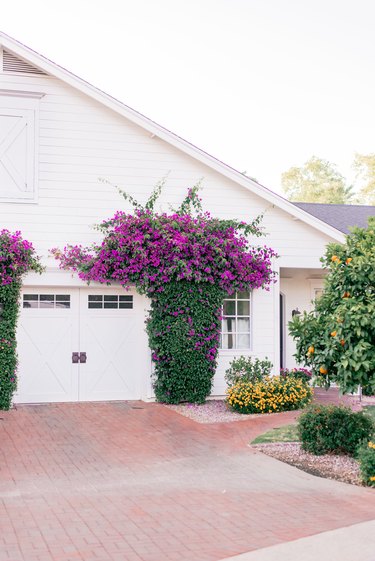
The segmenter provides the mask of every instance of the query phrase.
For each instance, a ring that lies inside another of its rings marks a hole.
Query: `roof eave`
[[[344,234],[335,228],[297,207],[284,198],[222,162],[143,115],[102,91],[26,46],[0,31],[0,44],[6,49],[41,69],[73,87],[126,118],[132,122],[204,164],[262,198],[271,204],[280,208],[294,217],[317,229],[332,238],[340,242],[345,240]]]

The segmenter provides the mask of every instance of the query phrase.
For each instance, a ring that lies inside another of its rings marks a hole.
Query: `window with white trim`
[[[0,89],[0,198],[1,202],[35,203],[37,199],[37,132],[39,101],[45,94],[37,92],[21,92],[17,90],[11,95],[12,91]]]
[[[111,295],[88,295],[88,309],[133,309],[133,295]]]
[[[228,349],[249,350],[251,347],[250,313],[251,309],[251,293],[246,292],[239,292],[229,296],[224,300],[222,314],[221,349]]]
[[[69,309],[71,304],[70,299],[70,295],[66,294],[23,294],[23,308],[33,308],[56,309]]]
[[[34,150],[34,116],[33,112],[27,110],[2,108],[0,111],[0,197],[4,200],[29,202],[35,200],[34,167],[35,163]]]

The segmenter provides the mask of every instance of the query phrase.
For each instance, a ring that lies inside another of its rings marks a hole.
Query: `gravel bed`
[[[274,443],[258,444],[251,446],[265,454],[273,457],[309,473],[313,475],[336,480],[355,485],[361,485],[359,465],[357,461],[349,456],[329,455],[314,456],[302,450],[300,443],[295,442],[285,443]]]
[[[209,400],[200,405],[188,403],[184,403],[176,405],[164,405],[168,408],[199,423],[208,424],[212,423],[240,421],[245,421],[251,418],[258,418],[260,414],[241,414],[230,410],[223,398],[218,400]],[[360,403],[357,397],[346,397],[347,405],[350,405],[353,409],[358,410],[367,405],[375,405],[375,396],[367,397],[364,396],[362,402]],[[273,414],[262,414],[262,418]]]
[[[236,421],[245,421],[255,417],[259,417],[259,414],[250,415],[248,414],[241,414],[230,410],[226,404],[225,400],[208,400],[208,401],[200,405],[188,403],[173,405],[164,405],[168,408],[174,411],[199,423],[207,424],[216,423],[224,423]],[[269,414],[264,414],[261,416],[269,416]]]

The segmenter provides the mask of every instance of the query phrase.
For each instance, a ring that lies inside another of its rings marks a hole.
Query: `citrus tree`
[[[347,236],[344,244],[332,243],[328,245],[325,255],[321,260],[328,271],[322,296],[317,299],[313,311],[293,318],[289,325],[289,330],[297,345],[296,359],[301,363],[310,366],[318,380],[328,387],[332,381],[337,383],[343,392],[354,392],[359,385],[369,387],[375,394],[375,217],[370,217],[368,229],[353,228],[351,234]]]

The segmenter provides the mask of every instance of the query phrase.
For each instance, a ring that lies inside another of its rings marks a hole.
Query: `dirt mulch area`
[[[269,443],[252,445],[253,447],[261,452],[291,465],[313,475],[336,480],[347,483],[357,485],[362,485],[360,476],[359,463],[353,458],[348,456],[334,455],[326,455],[316,456],[308,453],[302,450],[300,443],[295,442],[285,443]]]

